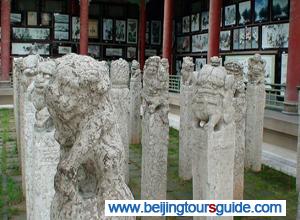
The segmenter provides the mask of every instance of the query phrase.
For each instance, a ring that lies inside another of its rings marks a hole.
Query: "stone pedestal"
[[[192,98],[192,108],[194,117],[192,121],[193,129],[193,165],[193,200],[233,200],[234,172],[235,138],[235,124],[233,119],[234,115],[233,100],[233,91],[234,77],[227,74],[225,68],[221,67],[219,58],[213,57],[211,60],[211,65],[205,65],[200,72],[196,72],[194,90]],[[222,219],[233,220],[233,217],[194,217],[195,220]]]
[[[265,67],[266,63],[258,53],[255,56],[249,59],[248,74],[248,80],[246,94],[247,107],[246,110],[246,137],[245,147],[246,151],[245,160],[245,167],[257,172],[261,171],[262,157],[263,131],[264,114],[265,102],[265,87],[264,83]]]
[[[188,180],[192,179],[192,134],[192,127],[191,122],[193,118],[192,108],[193,82],[193,73],[194,67],[193,58],[189,57],[184,57],[181,72],[182,77],[181,81],[180,94],[180,119],[179,142],[179,177],[184,180]]]
[[[168,99],[168,61],[155,56],[148,59],[146,62],[144,70],[143,91],[143,107],[142,130],[142,167],[141,190],[141,199],[148,200],[166,200],[167,184],[167,164],[168,152],[169,130],[168,114],[169,110]],[[144,217],[141,219],[164,219],[164,217]]]
[[[124,177],[127,184],[129,181],[129,146],[130,116],[130,112],[129,108],[130,104],[129,87],[128,89],[129,77],[129,65],[124,59],[119,59],[111,63],[111,79],[112,87],[111,91],[112,103],[113,104],[118,126],[122,141],[125,150],[124,159]]]
[[[246,124],[246,148],[245,167],[257,172],[261,171],[262,157],[263,132],[264,113],[265,103],[265,88],[264,84],[258,85],[248,83],[247,86],[246,97],[247,101]]]
[[[227,74],[232,75],[234,78],[233,90],[234,94],[233,104],[235,112],[234,113],[234,119],[236,127],[235,140],[235,149],[234,170],[234,200],[243,200],[244,186],[244,172],[245,150],[245,132],[246,110],[246,106],[245,85],[244,80],[243,67],[240,63],[236,62],[225,62],[225,67],[227,71]]]
[[[54,138],[54,131],[48,132],[39,132],[35,131],[34,136],[32,157],[33,157],[32,163],[30,168],[32,177],[31,187],[30,189],[31,193],[31,197],[29,197],[30,203],[30,210],[27,209],[27,216],[31,217],[27,219],[38,220],[50,220],[50,213],[51,203],[53,199],[55,193],[54,186],[54,178],[59,158],[59,145]]]
[[[192,103],[192,96],[193,90],[192,86],[189,86],[181,85],[180,100],[180,120],[179,143],[179,177],[183,179],[184,180],[188,180],[192,179],[192,138],[193,140],[192,131],[192,126],[191,122],[193,117],[192,108],[191,109]]]
[[[133,144],[140,144],[141,140],[141,94],[142,88],[141,75],[140,66],[138,62],[134,60],[132,63],[131,70],[130,92],[130,143]]]

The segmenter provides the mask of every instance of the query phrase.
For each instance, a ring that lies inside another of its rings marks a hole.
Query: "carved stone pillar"
[[[141,199],[150,200],[166,200],[167,184],[167,162],[168,152],[169,130],[168,111],[169,113],[168,92],[169,83],[168,82],[169,76],[168,72],[169,68],[168,61],[157,56],[155,56],[146,60],[143,77],[143,107],[142,130],[142,168],[141,191]],[[144,217],[141,219],[154,219],[153,217]],[[154,217],[157,219],[164,219],[164,217]]]
[[[235,124],[233,120],[234,115],[233,100],[233,89],[234,77],[227,74],[225,68],[219,66],[221,61],[216,57],[211,58],[211,65],[205,65],[201,71],[195,76],[195,87],[193,95],[192,107],[194,115],[193,124],[193,139],[194,143],[193,150],[193,200],[233,200],[233,180],[234,158],[235,132]],[[194,217],[195,220],[206,220],[211,219],[216,220],[220,217]],[[232,220],[234,217],[223,217],[221,219]]]
[[[247,105],[246,112],[246,143],[245,147],[246,151],[245,162],[245,167],[251,169],[256,172],[261,170],[263,135],[264,107],[265,109],[265,88],[264,79],[266,62],[262,58],[258,53],[255,56],[249,59],[248,64],[248,80],[246,94]]]
[[[130,112],[129,108],[130,104],[129,87],[128,89],[129,79],[129,64],[123,59],[112,61],[111,66],[111,72],[110,70],[112,87],[111,91],[112,101],[114,108],[120,133],[125,152],[124,159],[124,177],[127,184],[129,181],[129,151],[130,117]]]
[[[233,105],[235,110],[234,119],[236,127],[235,142],[235,149],[234,170],[234,200],[243,200],[244,184],[244,172],[245,150],[245,132],[246,110],[246,104],[245,87],[243,71],[243,66],[236,62],[226,62],[225,65],[228,74],[234,76],[234,83],[233,87],[234,93],[234,101]]]
[[[181,88],[180,95],[180,120],[179,143],[179,177],[185,180],[189,180],[192,179],[192,137],[193,139],[192,132],[192,127],[191,122],[193,118],[192,107],[192,96],[193,90],[192,79],[194,67],[193,58],[189,57],[184,57],[181,72],[182,76],[180,90]]]
[[[141,115],[140,117],[141,110],[140,112],[141,106],[141,98],[142,86],[141,75],[140,66],[138,62],[134,60],[132,63],[131,70],[130,92],[130,143],[133,144],[140,144],[141,140]]]

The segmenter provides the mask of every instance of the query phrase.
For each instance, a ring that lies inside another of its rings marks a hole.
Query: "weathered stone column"
[[[168,152],[169,130],[168,111],[169,113],[168,92],[168,82],[169,76],[168,71],[169,67],[167,59],[161,59],[157,55],[146,60],[143,78],[143,107],[142,130],[142,166],[141,189],[141,199],[150,200],[162,200],[166,199],[167,185],[167,162]],[[146,217],[142,219],[154,219],[153,217]],[[155,219],[164,219],[163,217],[155,217]]]
[[[133,144],[140,144],[141,140],[141,118],[140,114],[141,104],[141,93],[142,89],[141,72],[139,63],[137,61],[133,60],[131,68],[131,72],[130,91],[130,143]]]
[[[213,57],[211,60],[211,65],[205,65],[201,71],[195,76],[195,87],[193,95],[193,102],[192,107],[194,115],[193,124],[193,139],[194,143],[193,150],[193,200],[233,200],[233,181],[234,157],[235,135],[235,124],[233,120],[234,115],[233,100],[233,89],[234,77],[227,74],[225,68],[219,66],[220,62],[219,58]],[[197,220],[220,219],[219,217],[193,217]],[[234,217],[221,217],[221,219],[227,219],[232,220]]]
[[[246,110],[246,104],[245,87],[243,71],[243,67],[240,63],[236,62],[226,62],[225,67],[227,71],[227,74],[234,76],[234,82],[233,86],[234,96],[234,101],[233,105],[235,110],[234,117],[236,127],[235,142],[235,149],[234,170],[234,200],[243,200],[244,184],[244,172],[245,150],[245,132]]]
[[[21,70],[20,74],[17,76],[19,85],[19,117],[19,153],[21,161],[22,183],[23,192],[24,196],[28,197],[27,194],[30,193],[27,188],[27,184],[28,185],[32,176],[27,172],[26,168],[28,164],[27,161],[30,160],[31,154],[30,153],[32,145],[33,133],[34,120],[35,110],[33,105],[31,101],[31,94],[33,87],[32,81],[37,72],[36,70],[37,64],[43,59],[38,55],[30,55],[24,58],[20,58],[17,62]]]
[[[123,168],[124,170],[124,177],[127,184],[129,181],[129,146],[130,116],[130,112],[129,108],[130,104],[129,90],[128,85],[129,87],[129,64],[123,59],[112,61],[111,65],[110,74],[112,87],[111,92],[112,100],[119,130],[125,151],[124,164]]]
[[[54,177],[58,163],[59,157],[59,145],[54,138],[55,131],[52,119],[49,114],[45,101],[46,97],[44,95],[46,87],[55,72],[55,62],[51,60],[38,63],[38,73],[34,80],[34,87],[31,96],[32,102],[36,110],[35,117],[31,155],[27,155],[31,157],[30,164],[27,166],[32,176],[32,181],[29,187],[32,195],[26,200],[29,202],[27,212],[28,219],[37,220],[41,219],[46,220],[50,220],[50,210],[55,191],[54,188]]]
[[[245,160],[245,167],[251,169],[256,172],[260,171],[261,169],[263,133],[264,110],[265,106],[265,88],[264,79],[266,62],[262,58],[258,53],[255,56],[249,59],[248,64],[248,80],[246,94],[247,105],[246,112],[246,143],[245,147],[246,151]]]
[[[192,127],[191,122],[193,118],[192,107],[192,91],[193,93],[192,79],[194,67],[193,58],[189,57],[184,57],[181,72],[182,76],[181,80],[180,93],[180,120],[179,143],[179,177],[184,180],[188,180],[192,179],[192,132]]]
[[[115,217],[105,217],[105,200],[132,200],[133,197],[123,178],[124,154],[124,150],[116,121],[113,105],[111,104],[110,89],[109,70],[106,62],[99,62],[90,57],[73,54],[69,54],[56,60],[56,75],[54,79],[50,81],[46,91],[46,104],[55,127],[55,138],[58,142],[60,146],[60,157],[54,182],[55,194],[51,207],[51,220],[93,219],[98,220],[106,219],[111,220],[117,218]],[[116,217],[121,220],[131,220],[136,219],[133,217]]]

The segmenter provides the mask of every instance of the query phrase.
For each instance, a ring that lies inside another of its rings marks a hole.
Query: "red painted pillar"
[[[207,59],[209,63],[212,56],[219,56],[219,48],[220,30],[221,14],[222,0],[210,0],[209,3],[210,3],[209,10],[209,33],[208,48],[208,52]]]
[[[85,55],[89,54],[88,53],[88,23],[89,5],[89,0],[80,0],[80,54]]]
[[[172,62],[172,30],[173,26],[172,22],[173,18],[173,0],[164,0],[164,12],[163,31],[163,58],[167,58],[169,62],[170,68],[170,75],[172,72],[171,73]]]
[[[296,112],[298,99],[297,88],[300,84],[300,58],[299,54],[300,48],[300,30],[299,26],[300,22],[300,0],[290,0],[290,13],[289,36],[289,40],[288,57],[287,78],[285,98],[285,111],[290,112]]]
[[[141,70],[143,70],[145,61],[145,55],[146,37],[146,9],[145,0],[141,0],[140,3],[140,20],[139,37],[139,61]]]
[[[3,81],[8,81],[9,79],[10,65],[10,13],[11,9],[10,0],[2,0],[1,3],[1,53],[1,72],[2,70],[1,79]]]

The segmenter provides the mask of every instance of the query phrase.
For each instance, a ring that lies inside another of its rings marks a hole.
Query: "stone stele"
[[[31,97],[32,102],[36,110],[35,117],[35,121],[33,135],[32,148],[28,168],[31,174],[32,183],[28,186],[32,196],[26,200],[29,202],[27,212],[28,219],[35,220],[50,220],[50,211],[51,203],[53,199],[55,191],[54,188],[54,178],[59,158],[59,145],[54,138],[54,128],[52,119],[50,116],[45,102],[46,96],[44,95],[46,87],[52,78],[56,68],[56,63],[52,60],[46,60],[38,64],[37,69],[38,73],[34,79],[34,86]]]
[[[235,134],[235,124],[233,120],[234,115],[233,100],[233,91],[234,77],[227,74],[225,68],[221,67],[219,58],[213,57],[211,60],[211,65],[205,65],[195,77],[195,86],[192,100],[193,102],[192,107],[195,118],[191,122],[193,125],[193,139],[194,143],[193,150],[193,200],[233,200],[233,181]],[[212,220],[223,219],[232,220],[234,217],[193,217],[197,220]]]
[[[111,63],[110,74],[112,87],[111,91],[112,101],[114,108],[118,126],[122,141],[125,150],[124,165],[123,167],[124,171],[124,177],[127,184],[129,181],[129,136],[130,126],[129,128],[130,122],[130,112],[129,108],[130,106],[129,87],[128,89],[129,81],[129,65],[126,61],[122,59],[118,59]]]
[[[225,63],[225,67],[228,74],[234,76],[234,82],[233,86],[234,94],[234,101],[233,105],[235,110],[234,118],[236,127],[235,142],[235,150],[234,171],[234,200],[243,200],[244,184],[244,171],[245,149],[245,133],[246,107],[245,84],[244,80],[243,67],[240,63],[230,61]]]
[[[193,87],[192,82],[194,67],[193,58],[189,57],[184,57],[183,60],[181,72],[182,78],[181,76],[180,95],[180,119],[179,142],[179,177],[184,180],[188,180],[192,179],[192,135],[191,137],[192,127],[191,122],[193,118],[192,105],[192,99]]]
[[[167,59],[161,59],[157,55],[146,60],[144,69],[143,82],[143,90],[142,94],[143,100],[142,136],[142,166],[141,189],[141,199],[150,200],[166,200],[167,184],[167,162],[168,152],[169,130],[168,111],[169,113],[168,92],[168,81],[169,75],[168,73],[169,67]],[[163,217],[146,217],[142,219],[163,219]]]
[[[124,150],[115,117],[112,102],[110,96],[110,87],[109,70],[106,62],[99,62],[90,57],[73,54],[69,54],[56,60],[56,75],[54,79],[50,81],[46,91],[46,101],[47,107],[55,127],[55,138],[60,146],[60,157],[54,182],[55,194],[51,207],[51,220],[98,219],[113,220],[113,219],[128,220],[136,219],[133,217],[113,217],[105,216],[105,200],[132,200],[133,197],[123,178]]]
[[[131,70],[130,91],[130,143],[133,144],[140,144],[141,140],[141,119],[140,115],[141,111],[141,93],[142,89],[141,72],[139,63],[135,60],[132,61]]]
[[[264,109],[265,107],[265,88],[264,79],[266,62],[262,58],[259,54],[256,54],[248,60],[248,80],[246,94],[247,105],[246,110],[246,139],[245,148],[246,152],[245,157],[245,167],[257,172],[261,170],[263,134]]]

